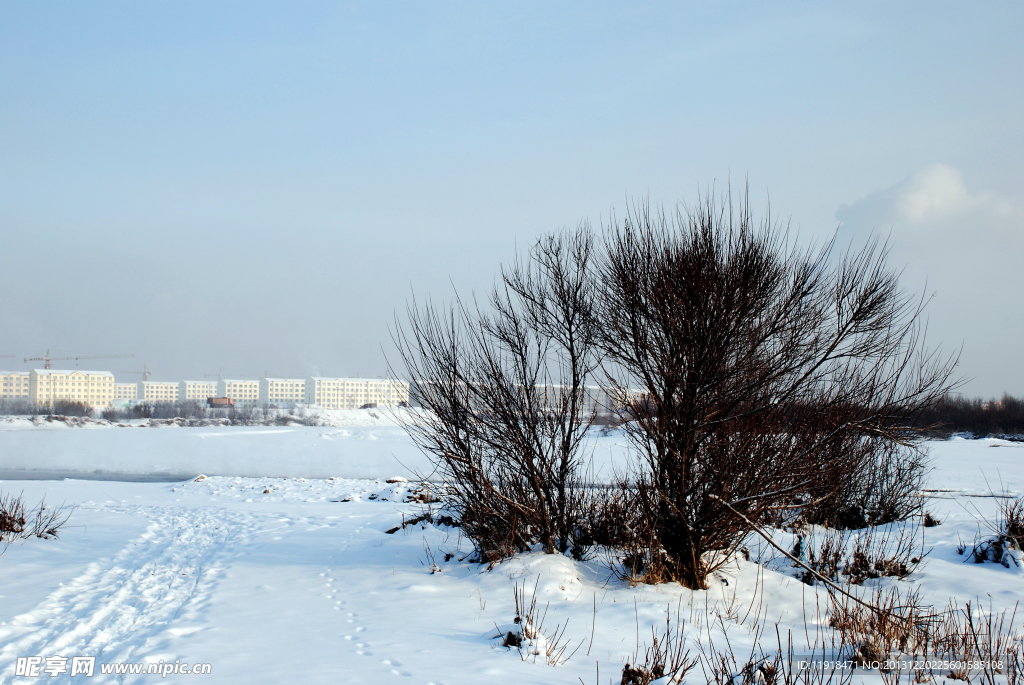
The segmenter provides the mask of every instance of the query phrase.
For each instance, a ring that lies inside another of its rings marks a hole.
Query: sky
[[[1021,258],[1024,254],[1024,40],[1024,4],[1007,3],[609,3],[71,2],[0,2],[0,356],[0,368],[29,369],[24,356],[133,353],[131,359],[77,361],[79,367],[127,372],[150,368],[156,381],[224,376],[382,376],[393,353],[389,330],[411,295],[441,297],[489,288],[499,266],[543,233],[587,219],[597,225],[638,197],[671,207],[712,188],[747,181],[757,212],[767,211],[808,240],[860,240],[874,232],[887,236],[907,290],[930,293],[928,344],[960,355],[965,394],[1024,394]]]

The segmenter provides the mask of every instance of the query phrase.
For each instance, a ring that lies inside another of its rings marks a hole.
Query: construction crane
[[[94,359],[123,358],[134,357],[133,354],[88,355],[84,355],[61,357],[51,357],[49,348],[43,357],[25,358],[24,361],[26,363],[32,361],[44,361],[44,369],[51,369],[51,361],[77,360]]]
[[[142,381],[144,382],[148,381],[148,379],[152,372],[149,371],[145,364],[142,371],[119,371],[115,373],[123,374],[142,375]]]

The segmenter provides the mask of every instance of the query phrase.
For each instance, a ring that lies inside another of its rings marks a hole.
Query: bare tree
[[[630,488],[647,527],[646,557],[635,564],[654,580],[676,580],[692,588],[705,588],[707,575],[726,562],[750,530],[744,520],[767,522],[796,507],[828,513],[841,505],[842,495],[856,489],[849,481],[888,454],[899,464],[905,455],[921,454],[917,440],[906,428],[921,411],[948,390],[955,361],[925,350],[921,323],[924,300],[907,296],[886,264],[887,248],[874,242],[861,250],[835,254],[833,242],[819,249],[799,249],[767,218],[756,226],[745,196],[735,213],[731,199],[718,205],[710,193],[695,207],[667,215],[642,203],[608,228],[598,276],[600,333],[614,393],[627,400],[626,432],[639,455],[640,467]]]
[[[586,432],[593,419],[593,407],[588,404],[586,384],[595,367],[594,283],[588,271],[593,255],[593,238],[588,226],[547,236],[536,243],[525,258],[502,270],[502,279],[490,294],[485,307],[457,299],[447,308],[410,303],[407,326],[397,323],[395,340],[425,415],[405,425],[419,447],[429,455],[446,483],[447,503],[477,547],[481,561],[492,562],[538,543],[548,552],[583,554],[587,543],[588,492],[583,483]]]

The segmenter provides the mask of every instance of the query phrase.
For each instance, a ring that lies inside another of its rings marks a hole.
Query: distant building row
[[[0,400],[19,400],[46,405],[58,400],[77,401],[96,407],[106,407],[134,402],[157,403],[185,401],[204,403],[211,397],[224,397],[232,399],[236,407],[313,405],[328,409],[356,409],[367,405],[396,406],[409,403],[409,387],[407,383],[383,379],[338,378],[315,377],[307,378],[265,378],[258,380],[220,379],[216,381],[201,381],[116,383],[112,372],[102,371],[33,369],[29,372],[0,372]]]

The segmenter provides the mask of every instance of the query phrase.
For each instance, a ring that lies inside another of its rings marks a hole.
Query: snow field
[[[723,639],[712,618],[720,614],[737,655],[748,654],[753,645],[752,615],[762,608],[772,633],[774,622],[803,640],[805,612],[813,633],[816,600],[824,610],[828,600],[784,571],[765,570],[741,559],[727,567],[708,591],[693,592],[675,585],[629,587],[609,574],[600,555],[586,563],[539,553],[521,555],[489,570],[465,559],[471,548],[455,528],[421,522],[388,535],[387,531],[422,512],[422,505],[406,502],[418,485],[383,481],[400,470],[394,460],[378,467],[377,478],[341,478],[366,467],[362,462],[333,464],[334,479],[214,476],[178,482],[148,483],[85,480],[0,482],[2,491],[24,491],[26,500],[75,503],[74,515],[58,540],[15,543],[0,557],[0,672],[8,682],[17,656],[96,655],[98,663],[156,661],[214,664],[208,683],[433,683],[437,685],[496,682],[593,684],[598,666],[602,682],[618,682],[623,663],[664,627],[666,609],[683,617],[690,639]],[[942,608],[951,596],[963,601],[981,598],[998,610],[1022,599],[1022,567],[964,563],[956,547],[986,533],[983,517],[993,518],[997,506],[988,486],[1019,493],[1024,482],[1021,447],[1000,441],[951,441],[935,444],[928,508],[943,524],[924,531],[931,552],[921,570],[904,581],[885,579],[867,584],[921,589],[925,601]],[[547,607],[546,634],[561,625],[573,658],[557,668],[503,647],[498,635],[514,629],[513,585],[537,592],[539,608]],[[225,438],[249,444],[253,460],[271,465],[283,435],[294,441],[310,439],[314,433],[262,433],[239,427]],[[112,459],[135,458],[144,465],[174,465],[171,447],[160,451],[160,462],[145,454],[117,454],[122,445],[106,443]],[[47,431],[51,437],[131,433],[171,436],[205,429],[138,431]],[[370,440],[354,431],[322,441],[349,444],[353,455]],[[38,467],[54,467],[44,457],[74,443],[35,452]],[[158,682],[163,677],[124,676],[120,682]],[[703,682],[699,668],[686,681]],[[9,433],[0,432],[0,444],[9,446]],[[873,672],[857,680],[881,682]],[[78,682],[106,682],[100,674]]]

